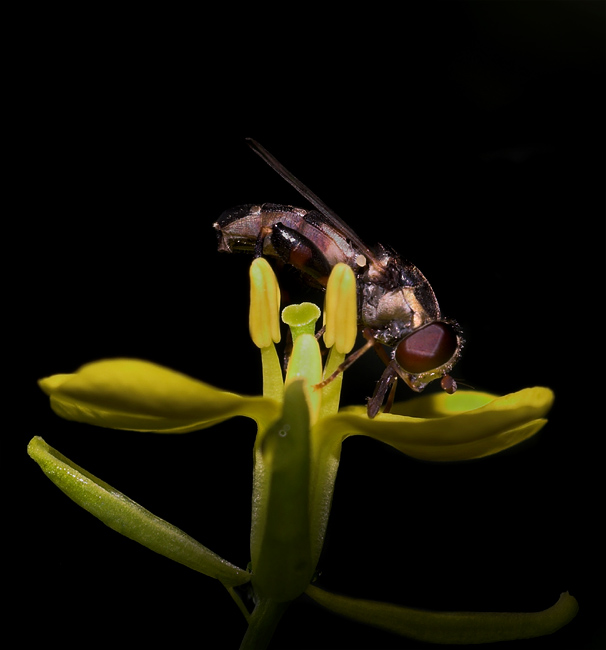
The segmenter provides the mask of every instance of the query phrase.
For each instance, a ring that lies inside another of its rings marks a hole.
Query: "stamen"
[[[354,346],[358,331],[357,316],[357,290],[355,274],[347,264],[339,263],[333,269],[329,277],[326,292],[324,317],[325,325],[324,343],[329,348],[335,347],[340,354],[347,354]]]
[[[346,362],[345,356],[354,346],[357,334],[357,291],[355,275],[350,267],[341,263],[334,267],[329,277],[326,293],[324,317],[324,343],[330,349],[328,359],[324,371],[324,379],[315,386],[316,390],[321,388],[323,397],[322,406],[323,416],[329,415],[337,412],[339,407],[342,378],[342,371]]]
[[[263,258],[255,258],[252,263],[249,271],[251,288],[250,293],[249,328],[252,341],[261,349],[263,380],[263,395],[280,401],[283,397],[283,377],[281,367],[274,344],[280,341],[280,324],[279,320],[280,294],[279,286],[275,275],[268,262]]]
[[[249,329],[251,337],[257,347],[264,348],[280,341],[280,324],[279,319],[280,297],[280,289],[275,275],[268,262],[263,258],[255,258],[252,263],[250,269],[250,277],[251,287],[250,296]]]

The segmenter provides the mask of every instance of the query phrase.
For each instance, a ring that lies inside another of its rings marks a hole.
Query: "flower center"
[[[287,306],[282,313],[282,320],[289,326],[293,342],[285,383],[274,344],[280,341],[279,315],[280,305],[280,291],[276,277],[268,262],[263,258],[256,258],[251,265],[250,276],[251,281],[249,327],[252,340],[261,349],[263,369],[263,395],[282,402],[284,386],[296,379],[303,379],[310,409],[312,424],[318,417],[338,412],[342,377],[339,371],[334,378],[320,389],[314,387],[338,371],[345,358],[354,346],[357,334],[357,291],[355,275],[347,264],[338,264],[334,267],[329,278],[326,293],[324,316],[324,342],[330,352],[323,372],[321,355],[315,332],[316,323],[322,312],[313,302]]]

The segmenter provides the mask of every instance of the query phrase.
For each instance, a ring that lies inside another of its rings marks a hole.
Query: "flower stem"
[[[343,373],[342,372],[322,389],[322,397],[321,416],[323,417],[337,413],[339,407],[341,390],[343,378]],[[332,347],[329,352],[324,372],[323,378],[326,379],[332,375],[339,367],[345,358],[345,354],[338,351],[336,347]]]
[[[231,587],[224,585],[232,598],[240,610],[248,624],[249,620],[250,622],[251,615],[247,609],[242,599],[235,589]]]
[[[250,618],[248,628],[244,636],[239,650],[263,650],[268,647],[274,632],[282,616],[290,603],[288,602],[279,602],[269,599],[261,599],[255,608]]]
[[[261,349],[263,381],[263,396],[274,399],[280,403],[283,399],[284,381],[280,362],[274,345],[272,344]]]

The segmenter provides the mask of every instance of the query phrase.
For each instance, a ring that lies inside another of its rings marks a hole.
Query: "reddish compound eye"
[[[396,359],[401,367],[408,372],[415,374],[427,372],[437,368],[450,360],[456,352],[458,345],[457,337],[452,327],[445,323],[435,322],[411,334],[399,343],[396,349]]]

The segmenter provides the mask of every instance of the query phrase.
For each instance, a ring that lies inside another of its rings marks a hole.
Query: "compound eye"
[[[396,349],[396,360],[403,369],[413,374],[419,374],[433,370],[448,362],[456,353],[458,345],[457,337],[452,327],[445,323],[435,322],[414,332],[399,343]]]

